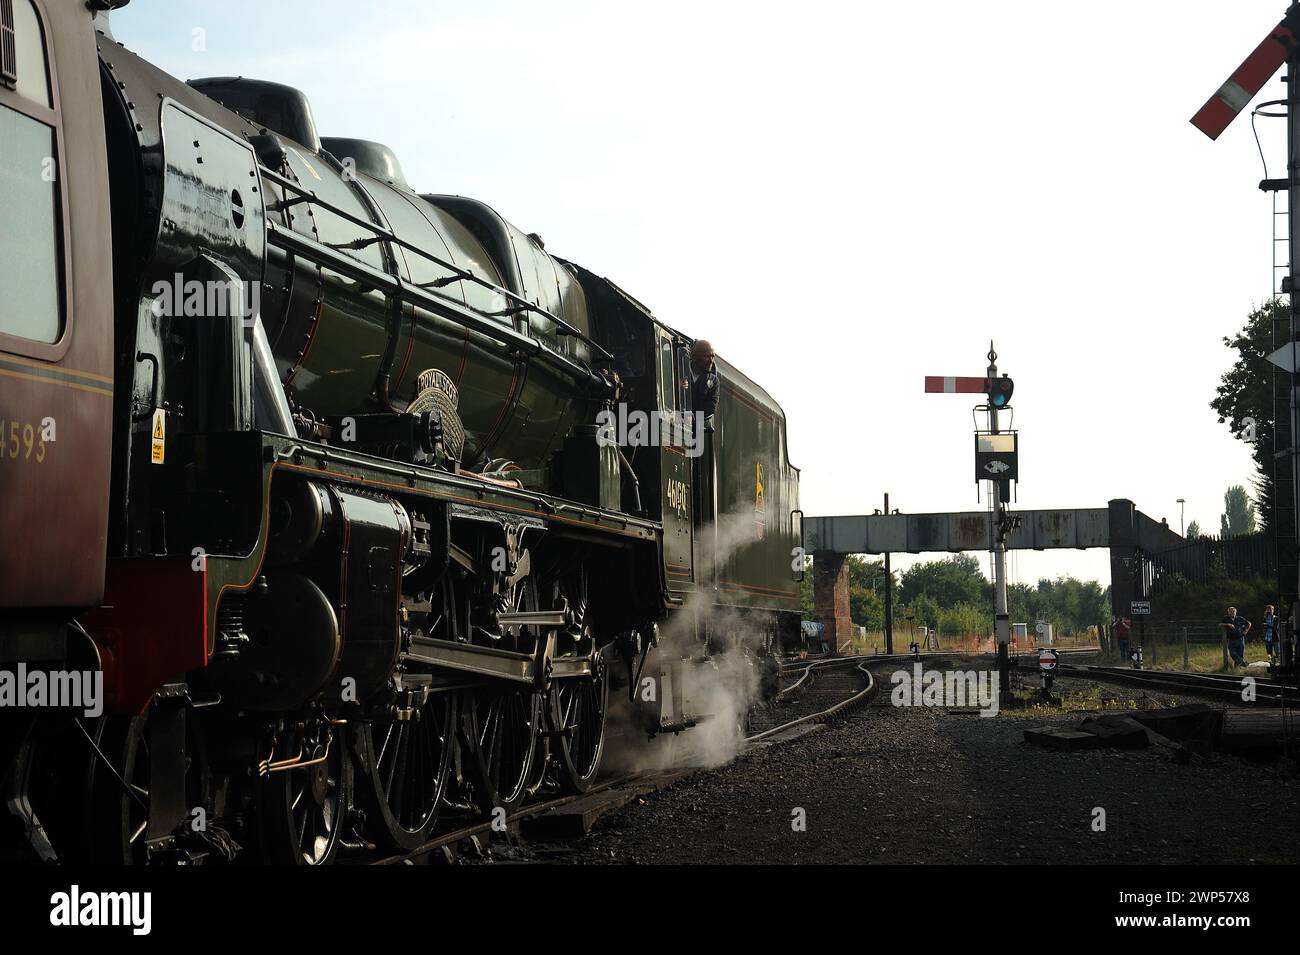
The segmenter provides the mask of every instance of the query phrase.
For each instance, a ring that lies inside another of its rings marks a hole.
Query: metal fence
[[[1219,624],[1202,620],[1164,620],[1139,624],[1135,617],[1129,640],[1130,646],[1143,646],[1144,665],[1151,667],[1161,663],[1166,665],[1182,663],[1183,667],[1187,668],[1191,652],[1210,647],[1220,648],[1224,666],[1230,661],[1224,630]],[[1249,641],[1262,641],[1262,635],[1257,627],[1248,637]]]
[[[1158,622],[1148,622],[1145,627],[1146,640],[1157,641],[1161,643],[1180,644],[1186,639],[1190,644],[1220,644],[1224,638],[1222,628],[1216,623],[1201,620],[1175,621],[1162,620]],[[1139,632],[1135,617],[1133,636],[1135,638]]]
[[[1160,594],[1172,586],[1184,583],[1203,584],[1213,579],[1249,579],[1277,576],[1277,553],[1275,539],[1264,532],[1227,538],[1209,536],[1196,538],[1169,550],[1146,555],[1150,565],[1150,594]]]

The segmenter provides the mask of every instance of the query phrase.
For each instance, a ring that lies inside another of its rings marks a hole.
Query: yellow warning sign
[[[166,425],[165,421],[166,413],[164,409],[159,408],[154,410],[152,427],[151,464],[164,464],[165,450],[165,431]]]
[[[761,513],[765,511],[765,499],[763,479],[763,467],[761,462],[756,462],[756,476],[755,511]]]

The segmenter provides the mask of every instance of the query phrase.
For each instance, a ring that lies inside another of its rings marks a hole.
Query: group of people
[[[1248,664],[1245,658],[1245,642],[1248,634],[1252,632],[1253,624],[1238,612],[1237,607],[1229,606],[1220,624],[1226,640],[1228,652],[1234,666],[1244,667]],[[1262,623],[1264,648],[1270,662],[1277,664],[1282,653],[1278,619],[1273,605],[1266,605]],[[1121,658],[1128,658],[1131,623],[1128,617],[1116,617],[1113,625]]]
[[[1245,641],[1252,628],[1252,623],[1238,612],[1237,607],[1228,607],[1220,626],[1224,632],[1230,657],[1235,666],[1242,667],[1247,665],[1245,658]],[[1278,623],[1274,605],[1267,605],[1264,612],[1263,625],[1263,637],[1265,649],[1270,661],[1276,662],[1280,647],[1278,636]]]

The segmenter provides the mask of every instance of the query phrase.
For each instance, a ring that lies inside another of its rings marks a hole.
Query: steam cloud
[[[670,660],[681,659],[683,711],[698,724],[680,733],[664,732],[647,741],[647,728],[638,718],[625,688],[619,693],[612,687],[604,764],[607,770],[619,772],[655,771],[678,768],[713,768],[731,762],[743,748],[747,715],[760,700],[762,660],[759,656],[766,635],[761,626],[742,611],[719,605],[713,592],[706,589],[692,596],[683,608],[673,612],[659,634],[659,645],[649,656],[641,679],[654,679],[656,691],[672,692],[660,678]],[[697,573],[702,579],[713,566],[725,564],[737,551],[758,539],[753,510],[722,514],[715,539],[711,526],[699,530],[696,549]],[[710,634],[711,648],[696,638],[698,632]]]

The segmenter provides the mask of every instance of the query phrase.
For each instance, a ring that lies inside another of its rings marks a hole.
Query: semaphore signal
[[[988,431],[976,433],[976,481],[988,479],[994,500],[993,541],[994,562],[995,626],[1001,692],[1005,702],[1010,692],[1008,651],[1010,628],[1006,586],[1005,560],[1008,535],[1020,519],[1007,514],[1011,482],[1018,479],[1018,450],[1016,433],[999,431],[999,411],[1008,410],[1015,385],[1010,377],[997,374],[996,352],[991,341],[986,376],[925,376],[925,393],[984,394],[988,402],[981,408],[988,413]]]

